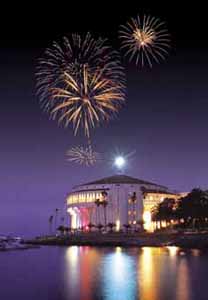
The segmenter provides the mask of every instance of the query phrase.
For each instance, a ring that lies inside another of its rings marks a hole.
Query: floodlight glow
[[[68,207],[67,212],[70,214],[71,218],[71,225],[72,229],[76,229],[77,227],[77,213],[73,210],[75,209],[69,208]]]
[[[151,213],[150,211],[144,211],[143,216],[144,225],[144,229],[148,230],[146,231],[150,231],[152,230],[152,226]]]
[[[122,156],[118,156],[115,160],[115,164],[119,169],[122,168],[125,164],[125,160]]]

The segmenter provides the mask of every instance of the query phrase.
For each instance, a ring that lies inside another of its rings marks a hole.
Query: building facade
[[[144,226],[146,230],[153,231],[154,229],[154,225],[151,220],[151,213],[154,207],[155,207],[165,199],[173,199],[177,201],[180,198],[185,194],[173,192],[169,190],[157,190],[149,189],[145,190],[144,188],[143,195],[143,214]]]
[[[124,175],[116,175],[80,185],[73,188],[66,200],[67,204],[67,211],[69,214],[71,228],[75,229],[80,228],[87,228],[89,224],[100,225],[98,224],[106,225],[110,223],[115,224],[117,230],[120,230],[124,225],[128,224],[133,225],[142,220],[147,223],[151,217],[150,213],[152,208],[165,198],[179,197],[179,194],[171,192],[167,187],[150,182]]]

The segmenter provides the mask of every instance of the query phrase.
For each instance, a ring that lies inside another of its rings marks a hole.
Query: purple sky
[[[17,22],[12,31],[8,29],[1,41],[0,58],[0,97],[1,101],[0,120],[1,148],[0,163],[0,233],[33,234],[40,233],[46,230],[48,217],[56,207],[63,207],[64,198],[73,185],[113,174],[115,171],[109,163],[97,165],[93,168],[85,168],[65,162],[65,153],[71,146],[86,142],[82,136],[74,137],[71,128],[65,129],[49,119],[41,110],[35,92],[34,72],[36,61],[50,41],[69,32],[93,30],[112,39],[114,46],[118,46],[115,40],[118,25],[140,11],[139,7],[127,9],[120,7],[120,14],[113,11],[109,12],[107,25],[105,10],[102,15],[93,14],[89,7],[88,14],[83,16],[78,10],[70,11],[68,16],[57,17],[57,23],[50,25],[49,21],[55,17],[55,9],[47,15],[37,9],[31,16],[27,15],[23,22]],[[94,131],[93,140],[97,150],[113,158],[117,150],[126,153],[137,150],[129,164],[126,174],[153,181],[180,191],[187,191],[196,186],[207,188],[208,166],[208,141],[207,137],[208,125],[208,89],[207,80],[208,54],[203,18],[190,9],[187,15],[185,10],[179,11],[177,5],[172,7],[142,7],[141,10],[161,17],[166,20],[172,36],[172,48],[169,58],[160,65],[155,65],[153,69],[138,70],[133,64],[128,65],[126,60],[127,74],[127,100],[117,119]],[[30,36],[22,29],[27,25],[30,30]],[[195,25],[190,32],[193,21]],[[84,21],[77,23],[77,19]],[[114,32],[109,36],[109,32]]]

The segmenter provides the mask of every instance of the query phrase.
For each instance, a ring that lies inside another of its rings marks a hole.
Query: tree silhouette
[[[100,199],[96,199],[94,203],[95,203],[96,207],[96,224],[97,226],[100,222],[100,217],[99,208],[101,204],[101,203]]]
[[[109,227],[111,234],[113,232],[113,228],[117,227],[116,226],[116,224],[114,223],[109,223],[108,222],[107,227]]]
[[[50,216],[48,222],[49,220],[49,234],[51,235],[52,234],[53,220],[53,215]]]

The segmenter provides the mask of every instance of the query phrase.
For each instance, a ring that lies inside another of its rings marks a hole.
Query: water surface
[[[12,299],[29,300],[102,300],[168,300],[207,300],[208,280],[207,281],[208,269],[208,253],[203,253],[198,250],[189,250],[185,251],[174,247],[166,248],[151,248],[147,247],[141,248],[108,248],[78,247],[75,246],[71,247],[42,247],[39,249],[34,249],[22,251],[0,252],[0,299],[8,300]]]

